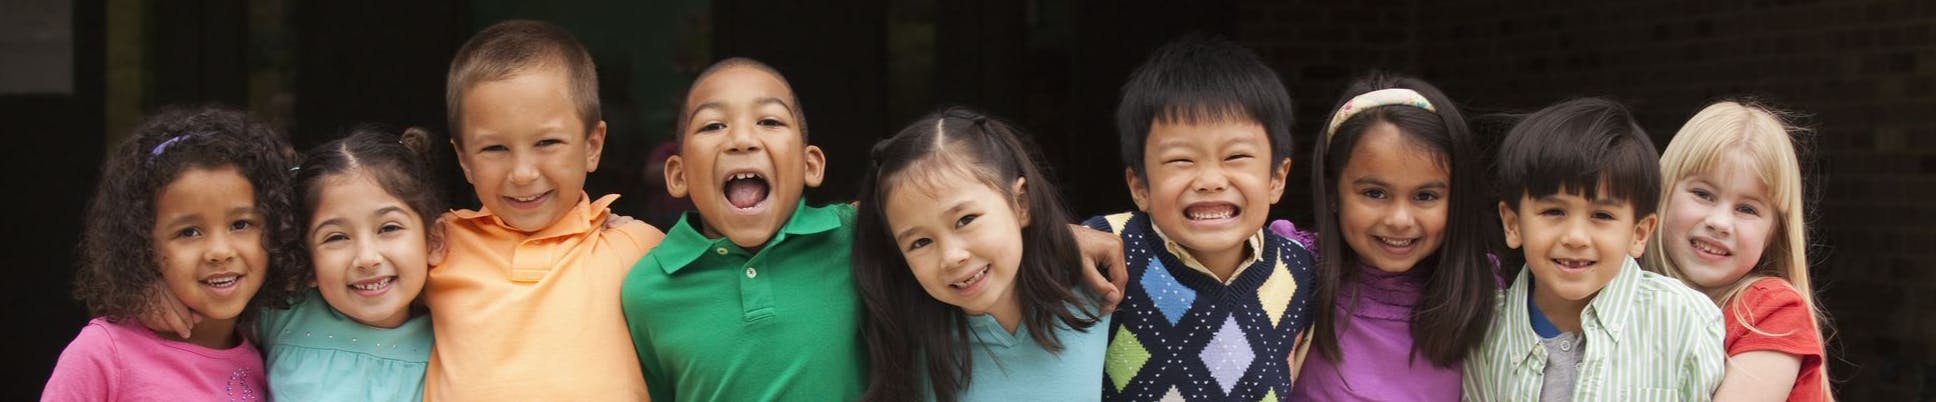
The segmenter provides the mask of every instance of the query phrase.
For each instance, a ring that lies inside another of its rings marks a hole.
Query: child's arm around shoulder
[[[1716,400],[1785,400],[1794,388],[1805,358],[1813,357],[1820,361],[1822,347],[1820,337],[1812,325],[1812,313],[1799,292],[1780,279],[1763,279],[1739,293],[1726,308],[1746,313],[1742,318],[1754,329],[1738,328],[1730,330],[1740,338],[1728,345],[1726,373],[1715,395]]]
[[[46,384],[41,397],[41,401],[96,401],[117,399],[113,387],[116,382],[118,364],[116,360],[118,349],[112,334],[101,324],[89,322],[61,353],[51,376]]]
[[[604,221],[603,231],[605,236],[616,236],[637,247],[642,251],[649,251],[663,241],[665,233],[661,230],[642,221],[637,220],[627,216],[610,212]]]

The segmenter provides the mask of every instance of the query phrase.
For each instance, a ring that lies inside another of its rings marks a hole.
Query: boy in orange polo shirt
[[[607,128],[600,116],[594,65],[587,51],[568,33],[555,25],[533,21],[507,21],[484,29],[460,48],[449,69],[446,97],[454,147],[465,176],[483,205],[479,210],[456,210],[443,216],[449,255],[431,269],[425,294],[435,329],[435,343],[425,380],[425,400],[642,400],[648,398],[619,302],[619,286],[632,264],[663,239],[663,232],[641,222],[605,226],[615,194],[593,199],[582,189],[587,174],[597,168]]]

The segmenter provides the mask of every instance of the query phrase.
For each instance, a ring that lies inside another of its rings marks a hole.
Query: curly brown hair
[[[75,298],[85,303],[91,315],[117,320],[135,317],[152,308],[149,291],[160,282],[161,275],[151,233],[155,221],[157,193],[187,169],[234,167],[253,185],[257,210],[264,216],[263,244],[269,257],[264,284],[251,300],[251,307],[285,307],[295,288],[290,271],[303,272],[307,262],[296,239],[298,229],[287,141],[271,129],[238,110],[214,106],[166,108],[147,118],[128,138],[108,155],[86,214],[85,231],[79,248],[80,262],[75,278]],[[243,321],[252,319],[254,308],[244,310]]]

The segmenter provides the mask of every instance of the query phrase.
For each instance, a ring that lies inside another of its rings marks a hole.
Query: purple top
[[[1412,308],[1422,296],[1425,277],[1430,267],[1418,267],[1405,273],[1388,273],[1360,263],[1355,283],[1344,284],[1345,290],[1357,285],[1359,290],[1353,303],[1339,303],[1336,316],[1344,318],[1350,306],[1349,321],[1340,320],[1338,337],[1340,356],[1346,360],[1342,363],[1329,360],[1316,350],[1308,351],[1290,400],[1458,401],[1461,394],[1461,372],[1458,366],[1438,367],[1422,355],[1412,355],[1413,341],[1409,331],[1409,318]]]

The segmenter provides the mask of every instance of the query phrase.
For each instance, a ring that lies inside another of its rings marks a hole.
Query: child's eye
[[[1608,212],[1602,211],[1597,211],[1592,215],[1595,220],[1614,220],[1615,218],[1613,214]]]
[[[508,151],[508,147],[501,145],[491,145],[483,147],[478,151],[483,152],[503,152]]]
[[[386,224],[380,227],[378,231],[380,233],[387,233],[399,231],[406,229],[401,225],[392,223],[390,224]]]
[[[978,218],[979,214],[970,214],[964,216],[957,220],[955,227],[959,228],[967,225],[971,223]]]
[[[1194,163],[1192,160],[1179,158],[1177,159],[1170,159],[1163,162],[1165,165],[1182,166],[1188,166]]]
[[[191,228],[182,229],[176,232],[175,237],[180,238],[189,238],[200,237],[203,233],[197,228]]]
[[[341,233],[331,233],[326,235],[321,239],[320,243],[325,244],[340,241],[348,240],[347,236]]]
[[[925,238],[921,238],[910,242],[907,247],[907,250],[911,251],[925,247],[932,243],[932,240]]]
[[[1693,194],[1698,198],[1702,200],[1709,201],[1713,201],[1714,197],[1711,192],[1704,189],[1695,188],[1689,191]]]
[[[1388,197],[1388,195],[1384,190],[1380,189],[1369,189],[1361,191],[1361,195],[1368,198],[1375,199],[1384,199]]]
[[[1233,161],[1247,159],[1252,158],[1252,155],[1248,154],[1233,154],[1225,158],[1225,161]]]
[[[726,127],[724,124],[716,122],[712,122],[703,125],[697,130],[700,132],[707,132],[721,130],[725,129]]]
[[[769,118],[758,120],[757,124],[763,127],[784,127],[785,123],[777,119]]]
[[[1440,199],[1442,197],[1440,195],[1434,192],[1422,192],[1414,195],[1414,201],[1425,202],[1435,201]]]
[[[1565,213],[1563,210],[1556,208],[1550,208],[1539,211],[1539,215],[1545,216],[1556,217],[1561,217],[1565,215]]]
[[[240,231],[247,230],[255,226],[254,222],[247,220],[239,220],[231,223],[230,228],[231,231]]]
[[[564,143],[564,141],[556,139],[544,139],[537,142],[535,146],[542,147],[554,145],[559,145]]]
[[[1749,205],[1741,205],[1736,208],[1737,212],[1745,214],[1752,216],[1760,216],[1758,209],[1753,206]]]

